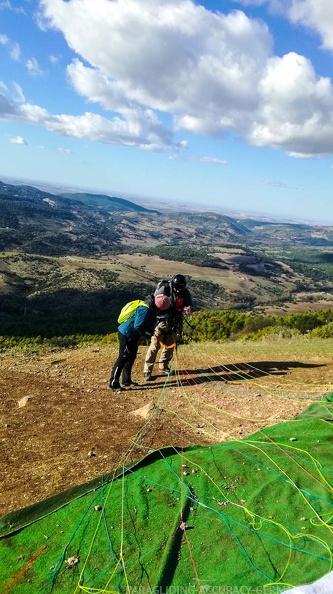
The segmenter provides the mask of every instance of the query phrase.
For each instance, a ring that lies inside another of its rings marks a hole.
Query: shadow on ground
[[[307,369],[325,367],[325,364],[313,364],[296,361],[260,361],[258,362],[247,362],[235,363],[228,365],[221,365],[203,369],[182,369],[175,372],[171,370],[168,377],[163,374],[158,374],[152,375],[151,380],[145,383],[146,387],[159,389],[167,383],[168,387],[174,387],[178,385],[192,385],[213,382],[228,382],[235,381],[254,380],[266,376],[284,376],[292,369],[300,368]],[[142,388],[142,385],[137,387]]]

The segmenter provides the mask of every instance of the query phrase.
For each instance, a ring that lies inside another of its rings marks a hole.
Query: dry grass
[[[93,287],[104,290],[113,286],[104,282],[101,277],[94,277],[89,271],[106,271],[118,274],[121,283],[131,285],[136,292],[140,292],[140,285],[149,283],[154,288],[157,279],[170,278],[176,272],[198,281],[208,281],[220,286],[224,291],[220,296],[213,299],[210,306],[225,308],[232,306],[241,297],[255,297],[257,304],[253,311],[275,315],[329,309],[333,308],[333,295],[318,292],[293,294],[292,301],[277,305],[273,304],[279,298],[286,299],[294,288],[296,280],[300,280],[299,275],[287,276],[283,274],[278,278],[266,278],[258,276],[245,275],[235,268],[225,269],[202,267],[174,261],[164,260],[156,256],[150,256],[139,252],[135,254],[119,254],[115,256],[106,256],[99,258],[86,258],[74,256],[51,258],[40,256],[35,260],[21,254],[0,254],[0,297],[11,294],[16,298],[17,288],[13,281],[13,274],[26,283],[28,294],[32,295],[37,290],[43,292],[47,278],[50,288],[73,286],[78,289],[88,291]],[[216,254],[226,259],[234,254],[235,250],[231,248],[230,253]],[[15,256],[7,262],[5,258],[11,256]],[[268,301],[273,305],[266,305]]]
[[[132,377],[142,385],[118,395],[106,389],[110,368],[116,356],[116,346],[89,346],[80,349],[30,354],[2,354],[0,384],[0,436],[2,467],[2,495],[0,505],[1,515],[29,504],[118,467],[125,458],[137,459],[152,449],[171,444],[181,446],[197,443],[204,444],[244,437],[263,427],[291,418],[333,388],[332,340],[297,340],[254,343],[210,343],[181,346],[174,359],[174,373],[168,377],[158,376],[150,383],[143,384],[142,369],[145,348],[141,346]],[[133,413],[144,406],[151,412],[147,420]]]

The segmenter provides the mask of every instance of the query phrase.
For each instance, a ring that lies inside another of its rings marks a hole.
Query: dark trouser
[[[119,352],[118,357],[113,367],[110,379],[110,387],[112,382],[119,382],[122,373],[122,383],[126,383],[131,381],[131,374],[132,368],[136,358],[138,349],[138,339],[129,339],[122,334],[118,331],[119,348]]]

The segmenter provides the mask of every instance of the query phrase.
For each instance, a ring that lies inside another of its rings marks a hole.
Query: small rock
[[[27,396],[24,396],[23,398],[18,401],[18,407],[21,408],[25,406],[26,406],[27,402],[32,398],[34,397],[30,395]]]
[[[73,567],[79,563],[79,558],[74,556],[72,556],[65,560],[68,570],[69,569]]]

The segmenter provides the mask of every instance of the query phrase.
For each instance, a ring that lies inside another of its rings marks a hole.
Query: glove
[[[161,323],[160,321],[156,327],[156,330],[164,332],[168,330],[169,328],[168,323],[166,321],[162,321]]]

